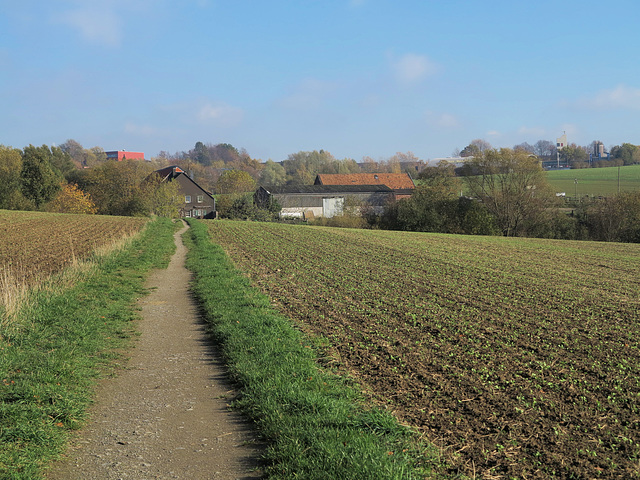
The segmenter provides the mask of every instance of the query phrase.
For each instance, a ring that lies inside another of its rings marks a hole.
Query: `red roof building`
[[[105,152],[108,160],[115,160],[119,161],[128,160],[144,160],[144,152],[133,152],[122,150],[112,151]]]
[[[358,173],[354,174],[318,174],[314,183],[317,185],[385,185],[393,190],[400,190],[415,189],[415,184],[409,175],[405,173],[401,174],[385,173]]]

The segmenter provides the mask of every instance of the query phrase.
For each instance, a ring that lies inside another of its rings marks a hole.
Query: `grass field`
[[[579,197],[588,195],[593,196],[610,196],[618,193],[618,168],[614,167],[607,168],[596,168],[569,170],[547,171],[547,177],[549,182],[555,192],[565,192],[567,197],[572,197],[576,195]],[[619,171],[620,177],[620,192],[640,190],[640,165],[633,165],[620,167]],[[578,184],[574,183],[577,178]]]
[[[640,245],[348,230],[288,225],[217,221],[208,223],[210,235],[301,330],[327,344],[327,356],[340,370],[356,379],[372,399],[421,431],[439,450],[450,467],[440,473],[481,478],[640,478]]]

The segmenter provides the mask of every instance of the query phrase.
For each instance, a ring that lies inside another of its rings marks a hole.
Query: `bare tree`
[[[476,156],[465,165],[467,183],[472,196],[482,201],[488,209],[496,218],[499,226],[505,236],[517,236],[529,234],[544,222],[544,216],[547,209],[555,200],[548,187],[545,175],[538,158],[523,150],[515,150],[503,148],[487,150]]]

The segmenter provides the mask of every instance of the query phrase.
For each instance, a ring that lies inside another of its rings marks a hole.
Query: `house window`
[[[191,195],[185,195],[185,203],[191,203]]]
[[[203,203],[203,195],[198,195],[197,198],[197,203]]]

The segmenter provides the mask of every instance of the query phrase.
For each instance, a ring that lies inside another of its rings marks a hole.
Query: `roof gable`
[[[159,175],[162,181],[172,181],[178,179],[193,185],[194,186],[205,194],[212,199],[213,199],[212,195],[204,189],[198,184],[183,170],[177,166],[170,166],[162,169],[156,170],[155,173]]]
[[[357,173],[355,174],[318,174],[315,181],[315,185],[385,185],[394,190],[405,189],[415,189],[415,184],[409,175],[405,173],[401,174],[385,173]]]

